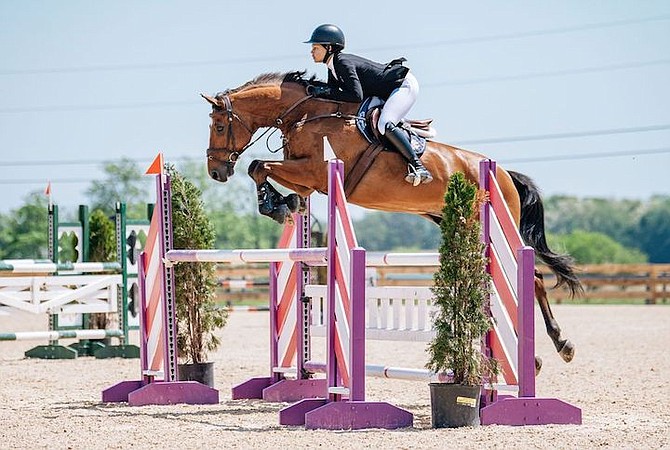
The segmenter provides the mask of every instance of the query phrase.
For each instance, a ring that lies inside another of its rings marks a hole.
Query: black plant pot
[[[480,386],[472,386],[449,383],[430,383],[432,426],[434,428],[473,426],[480,425],[479,407],[480,405]]]
[[[179,381],[196,381],[213,388],[214,386],[214,362],[209,362],[205,363],[178,364],[178,377]]]

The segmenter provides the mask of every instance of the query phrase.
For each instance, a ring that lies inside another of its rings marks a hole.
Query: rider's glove
[[[312,96],[316,98],[321,97],[327,97],[332,94],[332,90],[329,86],[308,85],[306,89],[307,94]]]

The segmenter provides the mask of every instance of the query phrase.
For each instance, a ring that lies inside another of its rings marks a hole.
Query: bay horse
[[[306,93],[306,86],[315,83],[314,78],[305,78],[304,72],[262,74],[240,87],[210,96],[202,95],[212,106],[207,166],[210,177],[224,183],[234,174],[235,164],[242,153],[271,130],[280,130],[283,136],[283,160],[254,160],[249,165],[248,174],[256,182],[260,213],[282,223],[301,207],[301,200],[315,191],[327,193],[327,163],[324,159],[324,135],[328,140],[337,158],[344,162],[345,180],[369,145],[355,124],[359,104],[316,99]],[[487,157],[481,154],[428,140],[422,162],[434,177],[433,182],[415,187],[404,181],[407,164],[399,153],[393,152],[380,152],[352,191],[348,193],[347,201],[362,207],[376,210],[417,214],[440,224],[444,199],[451,174],[461,171],[469,181],[477,184],[479,180],[479,162]],[[574,270],[570,256],[553,253],[547,245],[544,224],[544,207],[537,187],[529,177],[516,172],[503,170],[498,164],[496,176],[504,197],[525,243],[533,247],[537,255],[556,274],[557,286],[566,285],[574,295],[583,290]],[[541,310],[548,334],[560,356],[568,363],[573,359],[575,348],[570,340],[562,338],[560,328],[551,311],[541,273],[535,268],[535,295]],[[268,177],[296,193],[283,196],[268,181]],[[252,139],[259,128],[267,128],[261,135]],[[541,363],[536,360],[536,370]]]

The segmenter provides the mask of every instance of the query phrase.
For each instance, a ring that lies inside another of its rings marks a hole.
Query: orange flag
[[[164,167],[163,160],[163,156],[162,152],[159,152],[150,166],[145,173],[145,174],[149,175],[154,174],[163,174]]]
[[[49,181],[47,186],[44,192],[44,193],[48,198],[48,202],[50,208],[52,204],[51,186],[51,182]]]

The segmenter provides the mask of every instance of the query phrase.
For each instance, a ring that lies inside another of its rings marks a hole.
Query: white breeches
[[[385,134],[386,126],[387,123],[397,124],[406,116],[416,101],[419,91],[419,86],[418,82],[411,72],[408,72],[401,86],[394,90],[386,101],[379,118],[378,125],[378,129],[381,134]]]

